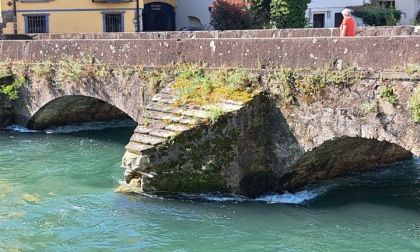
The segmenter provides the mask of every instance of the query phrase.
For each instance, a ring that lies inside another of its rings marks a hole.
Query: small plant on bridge
[[[29,66],[29,72],[33,74],[36,77],[40,78],[44,78],[51,81],[53,78],[55,70],[52,62],[48,60],[47,61],[34,63]]]
[[[22,86],[26,79],[27,65],[21,61],[13,62],[13,64],[10,60],[0,63],[0,79],[11,77],[10,78],[11,83],[7,83],[0,86],[0,93],[6,95],[9,100],[14,100],[19,98],[19,88]]]
[[[420,123],[420,88],[417,88],[414,93],[412,97],[410,99],[408,104],[408,108],[411,110],[413,119],[416,123]]]
[[[167,67],[169,68],[164,68],[159,70],[155,69],[150,69],[138,68],[138,77],[148,83],[148,87],[151,93],[155,94],[156,93],[160,91],[166,84],[171,82],[174,78],[174,73],[173,67]]]
[[[334,71],[330,69],[319,70],[315,71],[308,68],[296,68],[294,69],[281,67],[273,73],[269,75],[269,82],[273,85],[279,85],[280,93],[281,96],[284,100],[286,106],[289,107],[296,104],[297,98],[299,96],[303,96],[307,102],[311,103],[315,101],[315,95],[320,92],[322,92],[327,85],[346,87],[351,85],[360,78],[359,74],[355,73],[349,69],[343,69],[338,71]]]
[[[62,59],[59,62],[59,67],[57,70],[57,75],[59,80],[63,81],[67,80],[68,81],[76,81],[88,76],[89,72],[88,70],[88,66],[92,64],[92,61],[86,58],[80,58],[76,59],[71,56],[65,55],[64,55]]]
[[[10,77],[12,74],[11,65],[13,64],[9,61],[5,61],[7,62],[0,62],[0,79],[2,79],[6,77]]]
[[[175,71],[175,80],[172,87],[175,89],[175,98],[178,103],[183,104],[189,102],[195,103],[200,105],[205,104],[211,104],[220,101],[220,99],[228,99],[240,101],[247,101],[251,99],[258,84],[258,75],[246,72],[242,69],[236,69],[232,70],[223,68],[211,72],[209,71],[205,71],[205,65],[201,66],[197,64],[180,64]]]
[[[215,124],[220,117],[225,114],[221,106],[217,105],[214,105],[210,106],[210,124]]]
[[[408,74],[409,74],[412,79],[420,78],[420,65],[414,64],[410,64],[406,66],[401,69]]]
[[[258,85],[258,81],[259,75],[251,72],[246,72],[243,68],[239,68],[234,70],[222,69],[217,70],[213,73],[212,78],[214,79],[214,83],[219,83],[219,87],[226,92],[231,95],[238,95],[240,94],[238,92],[246,91],[244,92],[248,93],[252,92],[254,88]]]
[[[24,77],[20,77],[15,79],[14,80],[11,84],[7,85],[2,85],[0,88],[0,93],[6,95],[9,100],[14,100],[19,98],[19,89],[23,84],[25,82],[25,78]]]
[[[108,64],[96,61],[93,56],[76,58],[65,54],[59,62],[57,69],[54,70],[56,74],[55,79],[56,83],[60,83],[64,81],[69,81],[73,82],[82,81],[87,78],[94,78],[101,79],[109,77],[112,75],[113,71],[121,71],[124,76],[135,73],[135,69],[129,68],[122,66],[117,67],[114,69],[108,65]]]
[[[397,100],[397,95],[395,94],[393,89],[389,87],[383,86],[385,87],[380,88],[379,93],[380,91],[380,97],[385,100],[392,104],[394,107],[397,103],[398,99]]]
[[[360,108],[363,114],[366,115],[367,115],[374,112],[376,108],[376,107],[375,103],[362,103],[360,106]]]

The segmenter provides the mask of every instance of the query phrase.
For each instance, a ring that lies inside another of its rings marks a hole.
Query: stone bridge
[[[254,31],[223,31],[120,34],[56,34],[38,35],[26,40],[5,39],[0,42],[0,57],[11,69],[15,76],[24,75],[26,80],[20,88],[20,97],[10,105],[6,102],[0,103],[0,110],[9,111],[13,116],[7,123],[16,123],[36,129],[79,121],[102,120],[129,117],[138,123],[122,161],[127,183],[134,190],[158,192],[212,192],[235,193],[253,197],[269,191],[293,190],[316,181],[375,167],[420,155],[420,125],[413,116],[414,107],[419,109],[419,92],[420,36],[416,27],[360,28],[356,38],[339,38],[335,29],[270,30]],[[242,68],[259,76],[258,92],[248,101],[219,100],[216,107],[224,114],[216,122],[212,122],[214,107],[187,103],[175,106],[176,90],[162,80],[162,73],[173,62],[194,62],[206,63],[209,71],[222,67]],[[27,67],[42,62],[67,68],[67,74],[55,72],[55,78],[38,68]],[[82,72],[75,77],[68,74],[77,70],[78,64],[85,64]],[[301,87],[306,82],[323,86],[318,89]],[[0,117],[5,125],[6,116]],[[13,82],[5,78],[4,84]]]

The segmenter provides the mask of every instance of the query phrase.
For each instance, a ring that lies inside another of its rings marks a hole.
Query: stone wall
[[[253,30],[231,30],[221,31],[217,30],[199,31],[155,32],[125,33],[81,33],[53,34],[49,33],[45,34],[13,35],[4,35],[3,39],[10,40],[26,40],[33,39],[37,40],[78,39],[165,39],[186,39],[191,38],[195,39],[214,38],[279,38],[302,37],[339,37],[339,29],[335,28],[312,28],[310,29],[275,29]],[[420,26],[391,26],[387,27],[357,27],[357,36],[393,36],[420,35]]]
[[[265,117],[268,113],[268,97],[264,93],[255,96],[253,100],[247,103],[228,101],[221,102],[216,105],[227,113],[222,116],[213,124],[209,119],[211,115],[211,108],[188,103],[173,107],[173,92],[168,88],[154,97],[146,109],[147,116],[139,124],[126,147],[126,152],[123,158],[122,166],[125,170],[125,179],[127,184],[141,191],[156,193],[206,193],[210,192],[229,193],[235,193],[253,197],[275,188],[277,174],[267,166],[268,136],[268,125]]]
[[[121,64],[151,66],[162,66],[175,62],[201,62],[206,63],[211,67],[226,66],[252,68],[270,68],[275,66],[325,68],[326,65],[335,64],[339,67],[344,67],[348,66],[363,69],[386,69],[420,62],[420,38],[415,27],[395,27],[389,28],[367,29],[360,34],[370,35],[342,38],[331,36],[336,30],[320,29],[240,31],[233,31],[193,33],[182,33],[178,32],[168,33],[112,34],[76,34],[64,35],[49,34],[53,39],[9,40],[0,41],[0,59],[22,60],[29,62],[52,60],[57,61],[64,55],[70,55],[76,57],[94,57],[98,60],[112,64]],[[54,39],[57,36],[64,39]]]
[[[0,94],[0,129],[4,128],[14,123],[13,114],[13,107],[12,102],[8,99],[6,95],[2,94]],[[0,86],[6,83],[11,82],[11,78],[7,78],[0,80]]]
[[[268,191],[293,190],[317,181],[375,168],[379,166],[411,158],[413,154],[420,155],[420,124],[415,122],[410,111],[407,107],[408,102],[420,87],[418,77],[408,75],[404,72],[384,72],[371,74],[364,71],[364,75],[357,75],[345,81],[334,83],[328,83],[316,90],[316,83],[307,83],[313,90],[307,93],[286,91],[286,86],[298,83],[280,83],[263,75],[263,89],[268,92],[255,97],[251,103],[242,105],[232,113],[228,113],[212,125],[205,123],[191,124],[192,117],[199,117],[206,110],[195,104],[193,112],[183,106],[175,108],[171,106],[171,94],[165,91],[160,98],[148,106],[150,120],[146,126],[140,123],[127,147],[127,151],[123,158],[123,166],[128,184],[149,192],[221,192],[234,193],[254,197]],[[393,105],[381,95],[383,88],[391,88],[398,101]],[[313,72],[307,72],[307,81],[316,79]]]
[[[11,103],[7,98],[6,96],[2,95],[0,95],[0,129],[4,128],[12,124],[13,122],[13,107]]]
[[[294,105],[287,104],[281,94],[284,90],[275,84],[268,87],[272,93],[277,94],[277,106],[273,115],[271,140],[271,165],[280,169],[281,177],[279,181],[277,190],[291,190],[321,180],[368,169],[410,158],[414,155],[420,156],[420,123],[415,122],[411,112],[408,108],[408,102],[420,88],[420,82],[417,77],[412,78],[403,72],[383,72],[379,74],[368,74],[363,78],[350,85],[328,85],[320,91],[315,91],[309,94],[296,94]],[[391,104],[381,93],[381,89],[386,87],[392,89],[397,101],[395,105]]]

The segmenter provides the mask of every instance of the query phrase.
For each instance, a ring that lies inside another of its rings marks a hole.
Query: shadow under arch
[[[27,125],[27,129],[42,130],[52,125],[57,126],[73,123],[96,121],[102,121],[114,119],[133,119],[116,107],[102,100],[86,96],[78,95],[71,95],[54,99],[45,105],[32,116]]]
[[[311,151],[305,153],[290,169],[280,180],[276,191],[295,190],[317,181],[324,180],[366,170],[370,170],[386,164],[391,164],[399,161],[411,159],[413,154],[400,146],[386,141],[380,141],[373,139],[368,139],[357,137],[343,137],[325,142]]]

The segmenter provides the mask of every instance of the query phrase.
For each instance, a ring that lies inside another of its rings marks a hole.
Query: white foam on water
[[[244,202],[248,200],[247,198],[238,196],[226,196],[208,195],[200,195],[201,198],[209,201],[222,202]]]
[[[5,129],[10,131],[22,133],[34,133],[41,132],[43,131],[35,130],[30,130],[22,126],[16,125],[12,125],[5,128]]]
[[[292,193],[286,192],[282,194],[278,194],[262,196],[263,197],[256,198],[256,201],[263,201],[269,203],[280,203],[297,204],[301,204],[305,202],[313,199],[321,195],[323,193],[312,190],[303,190],[295,193]]]
[[[47,129],[43,130],[30,130],[22,126],[16,125],[11,125],[5,129],[8,130],[17,132],[22,133],[38,133],[43,132],[49,134],[62,134],[79,132],[86,131],[90,131],[108,129],[114,128],[133,127],[137,125],[134,121],[130,120],[112,120],[108,121],[93,121],[89,122],[77,123],[67,125],[59,126],[53,126]]]

